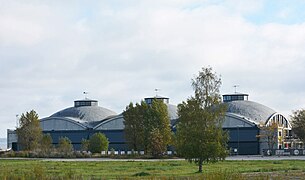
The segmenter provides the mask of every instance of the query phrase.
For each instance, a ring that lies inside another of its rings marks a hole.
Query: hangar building
[[[103,107],[98,106],[98,100],[84,99],[74,101],[74,106],[59,111],[46,118],[40,119],[43,133],[48,133],[52,136],[54,145],[58,144],[59,137],[68,137],[72,142],[74,149],[79,150],[81,147],[81,143],[82,139],[89,139],[94,133],[99,132],[104,133],[109,140],[109,149],[122,150],[128,150],[128,147],[124,137],[124,121],[122,113],[118,114],[113,111]],[[235,94],[237,93],[223,95],[223,100],[228,108],[225,117],[223,128],[229,132],[230,139],[228,145],[231,150],[239,154],[261,154],[263,149],[267,148],[266,141],[258,136],[260,133],[260,126],[268,126],[270,123],[275,122],[279,125],[278,130],[279,139],[276,145],[279,149],[290,146],[289,142],[285,142],[280,136],[284,134],[288,136],[291,126],[287,118],[268,107],[258,103],[248,100],[248,94]],[[176,106],[168,103],[170,98],[158,96],[145,98],[145,102],[149,104],[154,99],[162,100],[167,105],[172,129],[175,131],[175,127],[178,119]],[[15,130],[8,130],[8,147],[18,151],[17,139]]]
[[[60,137],[68,137],[72,142],[73,146],[75,150],[80,150],[81,146],[82,139],[88,139],[95,133],[100,132],[105,134],[109,141],[109,149],[122,150],[128,150],[128,146],[125,141],[124,134],[124,123],[123,114],[118,114],[113,111],[103,107],[98,106],[98,100],[84,99],[74,101],[74,106],[59,111],[55,113],[48,117],[41,119],[40,122],[42,129],[45,134],[49,133],[53,140],[54,145],[58,144]],[[168,114],[170,118],[171,123],[172,127],[178,119],[177,114],[177,108],[175,105],[169,104],[169,98],[158,96],[154,96],[156,97],[145,98],[146,103],[150,104],[155,99],[161,100],[167,105],[168,109]],[[17,138],[15,130],[8,130],[7,133],[8,147],[18,151]]]
[[[261,127],[268,126],[274,123],[276,123],[278,127],[275,133],[277,133],[277,139],[275,143],[275,149],[291,148],[291,142],[286,140],[291,134],[291,125],[289,121],[285,116],[266,106],[252,101],[248,101],[248,94],[233,93],[235,94],[227,94],[223,95],[223,101],[227,106],[227,111],[225,116],[225,120],[223,124],[223,128],[229,131],[230,139],[228,144],[230,148],[239,154],[262,154],[263,149],[268,149],[266,137],[259,136],[263,134]]]

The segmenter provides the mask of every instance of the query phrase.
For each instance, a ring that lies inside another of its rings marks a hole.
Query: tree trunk
[[[200,159],[198,165],[199,163],[199,171],[197,172],[202,173],[202,169],[203,161],[204,160]]]

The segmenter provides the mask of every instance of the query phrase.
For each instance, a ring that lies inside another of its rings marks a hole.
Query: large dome
[[[260,123],[258,122],[262,122],[265,123],[272,115],[276,113],[274,110],[268,107],[258,103],[251,101],[231,101],[231,102],[224,103],[228,105],[227,108],[228,108],[227,111],[228,113],[232,113],[243,116],[250,119],[251,120]]]
[[[102,107],[96,106],[81,106],[79,107],[73,107],[67,108],[58,112],[57,112],[50,116],[51,117],[57,117],[76,118],[85,121],[89,122],[100,121],[108,117],[112,116],[117,115],[116,113],[108,109]]]

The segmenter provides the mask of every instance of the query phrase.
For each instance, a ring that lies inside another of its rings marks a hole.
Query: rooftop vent
[[[239,101],[247,101],[248,99],[249,94],[248,96],[248,94],[236,93],[234,94],[227,94],[223,95],[223,102]]]
[[[169,98],[156,95],[155,97],[144,98],[144,99],[147,104],[152,104],[152,103],[154,99],[163,101],[165,104],[169,104]]]
[[[98,106],[98,101],[96,100],[85,99],[83,100],[78,100],[74,101],[74,107],[89,106]]]

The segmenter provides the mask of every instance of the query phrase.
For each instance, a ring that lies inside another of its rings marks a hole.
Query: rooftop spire
[[[158,91],[159,91],[161,90],[157,88],[155,89],[156,97],[158,96]]]
[[[236,95],[237,93],[237,87],[239,87],[239,85],[235,85],[233,86],[235,91],[234,92]]]
[[[87,95],[90,93],[86,91],[83,92],[84,96],[84,99],[88,99]]]

